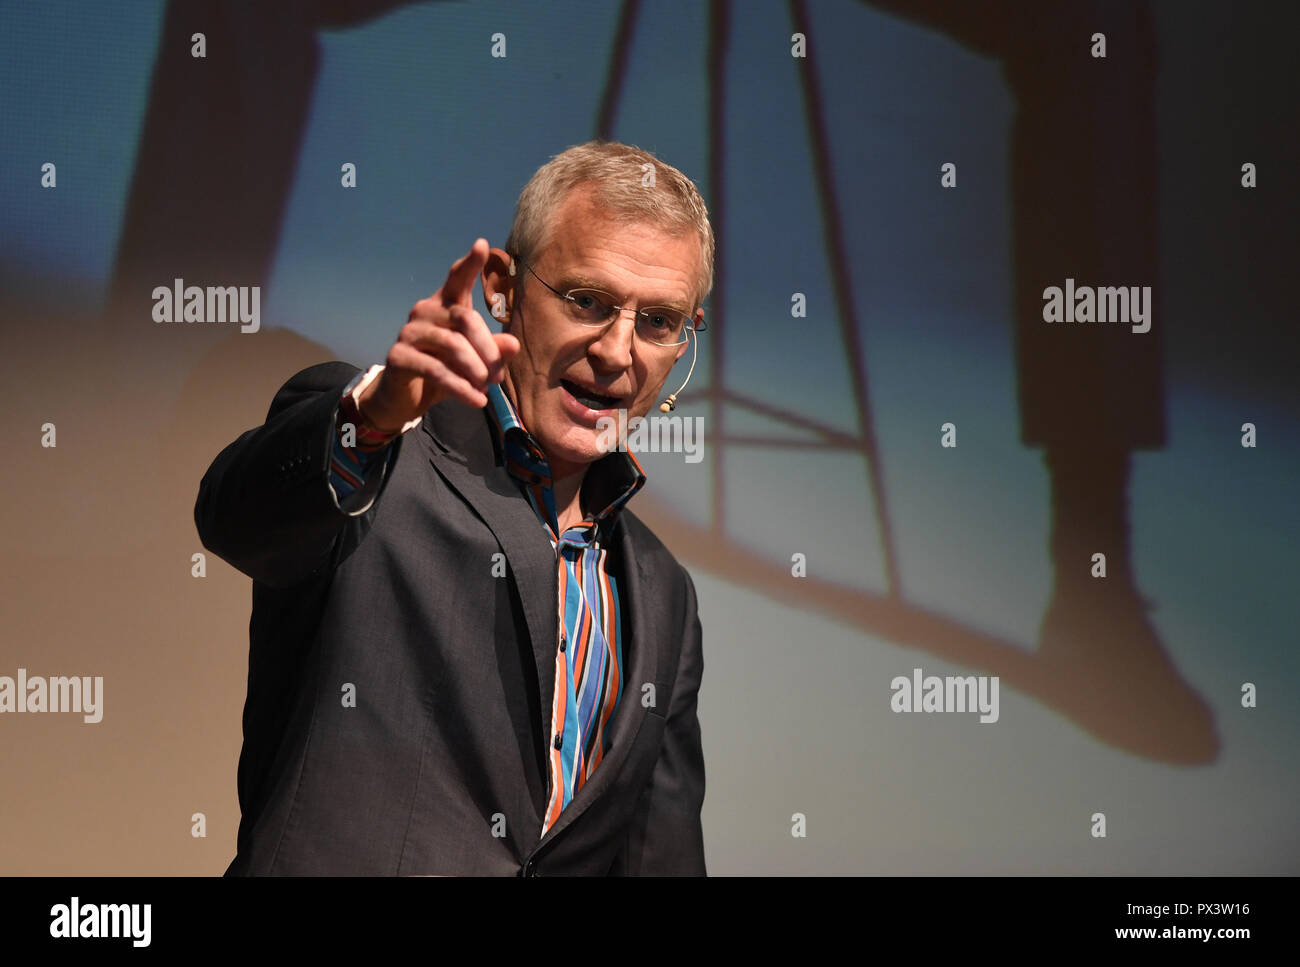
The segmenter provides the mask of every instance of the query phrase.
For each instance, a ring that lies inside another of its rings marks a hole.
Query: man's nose
[[[618,317],[589,346],[589,353],[597,357],[608,370],[624,370],[632,367],[632,349],[635,336],[636,317],[634,309],[626,308],[619,311]]]

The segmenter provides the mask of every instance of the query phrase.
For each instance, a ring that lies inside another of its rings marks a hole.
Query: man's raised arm
[[[453,264],[443,285],[434,295],[415,304],[379,374],[358,388],[356,416],[361,440],[392,439],[384,448],[345,467],[337,457],[344,417],[339,416],[345,390],[361,371],[345,363],[323,363],[296,374],[276,394],[263,425],[240,436],[217,456],[201,482],[194,517],[203,545],[252,578],[274,587],[288,587],[327,567],[339,538],[351,528],[362,534],[367,525],[357,504],[367,509],[382,489],[388,465],[396,458],[401,433],[415,425],[430,407],[451,396],[471,406],[486,406],[485,386],[502,379],[506,362],[520,347],[513,335],[493,334],[473,307],[473,283],[486,262],[489,245],[479,238],[466,255]],[[345,476],[351,476],[356,488],[341,486]]]
[[[279,588],[299,582],[327,562],[337,538],[354,519],[338,505],[326,481],[336,436],[336,417],[344,388],[360,371],[346,363],[324,363],[295,374],[276,394],[263,425],[240,436],[217,456],[202,479],[195,507],[195,522],[203,545],[252,578]]]

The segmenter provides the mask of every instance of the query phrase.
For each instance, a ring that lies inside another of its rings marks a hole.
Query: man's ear
[[[511,272],[512,267],[518,268],[515,261],[504,249],[491,248],[481,275],[486,303],[490,314],[506,328],[509,324],[514,303],[514,288],[519,276]]]
[[[682,358],[689,347],[691,339],[699,339],[698,334],[689,338],[679,346],[674,358],[674,363]],[[703,308],[697,308],[693,318],[693,322],[696,326],[704,319]]]

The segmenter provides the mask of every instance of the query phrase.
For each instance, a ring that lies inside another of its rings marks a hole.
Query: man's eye
[[[602,319],[609,314],[609,303],[598,295],[588,292],[572,292],[569,297],[571,303],[580,316],[592,319]]]
[[[645,316],[648,324],[657,332],[674,332],[680,328],[681,321],[675,314],[664,311],[651,309],[646,311]]]

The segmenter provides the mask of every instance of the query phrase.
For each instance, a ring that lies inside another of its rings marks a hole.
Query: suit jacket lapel
[[[557,601],[558,585],[556,555],[546,531],[506,468],[498,466],[485,411],[476,413],[457,403],[429,410],[422,425],[435,444],[430,450],[430,461],[437,473],[472,507],[498,540],[514,573],[521,600],[535,663],[543,718],[541,735],[549,735],[558,633]],[[464,413],[448,412],[454,405]]]
[[[516,576],[534,656],[543,718],[541,735],[548,754],[558,637],[558,591],[557,558],[547,533],[506,468],[499,466],[486,411],[475,412],[456,403],[429,409],[422,426],[433,442],[429,458],[434,469],[475,511],[496,536]],[[642,684],[660,681],[659,644],[666,634],[665,609],[651,600],[648,589],[656,586],[658,574],[638,557],[627,527],[621,519],[610,540],[622,562],[623,581],[619,596],[627,617],[628,639],[624,644],[624,689],[619,705],[610,723],[609,748],[601,762],[540,843],[544,845],[569,826],[612,781],[621,768],[647,714],[640,700]]]

